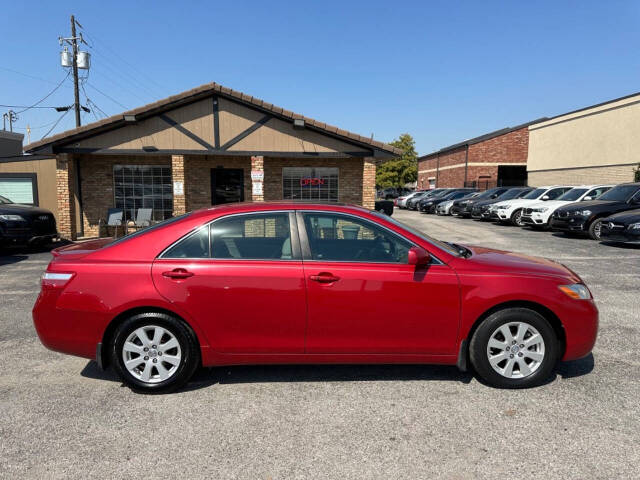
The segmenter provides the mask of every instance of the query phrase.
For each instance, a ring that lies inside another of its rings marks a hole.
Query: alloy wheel
[[[171,378],[179,368],[182,358],[182,353],[179,342],[173,333],[167,329],[157,325],[149,325],[135,329],[127,338],[122,347],[122,356],[125,367],[134,378],[147,383],[159,383]]]
[[[511,322],[502,325],[495,330],[490,337],[486,351],[489,362],[493,369],[503,377],[511,379],[525,378],[533,374],[541,365],[545,356],[545,345],[542,335],[530,324],[523,322]]]

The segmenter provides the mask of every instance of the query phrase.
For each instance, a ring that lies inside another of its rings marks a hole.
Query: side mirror
[[[582,201],[590,201],[594,199],[590,196],[587,196],[583,198]]]
[[[421,266],[426,265],[430,262],[430,255],[427,251],[422,248],[418,247],[410,247],[408,254],[408,265],[414,265],[417,267]]]
[[[543,195],[545,196],[541,197],[542,202],[543,201],[547,201],[549,200],[549,196],[547,195]]]

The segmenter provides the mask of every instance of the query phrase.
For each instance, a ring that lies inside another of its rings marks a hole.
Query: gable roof
[[[212,82],[143,106],[70,130],[60,133],[48,138],[28,144],[25,148],[25,152],[37,153],[38,151],[69,143],[127,125],[126,117],[134,116],[136,121],[158,114],[201,99],[215,95],[225,97],[290,121],[298,119],[304,120],[305,128],[309,127],[325,134],[376,149],[393,156],[402,154],[401,150],[388,144],[365,137],[290,111],[257,98]]]
[[[451,145],[425,155],[419,157],[419,160],[433,155],[447,152],[459,148],[478,143],[527,127],[530,125],[547,120],[547,117],[544,117],[519,125],[512,127],[507,127],[476,137]]]

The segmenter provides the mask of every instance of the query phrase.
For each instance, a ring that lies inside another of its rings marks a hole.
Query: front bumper
[[[566,346],[564,354],[562,358],[563,361],[577,360],[586,356],[591,352],[595,343],[597,336],[599,321],[599,313],[596,305],[593,300],[578,300],[564,305],[563,312],[559,312],[560,319],[563,324],[566,338]]]
[[[534,212],[530,214],[523,213],[521,220],[524,224],[534,226],[546,226],[548,223],[548,218],[545,218],[540,212]]]
[[[54,231],[49,233],[39,234],[28,228],[6,228],[0,234],[0,243],[7,244],[42,244],[53,241],[58,237],[58,233]]]
[[[636,244],[640,245],[640,230],[636,229],[634,230],[630,230],[624,227],[622,228],[616,228],[610,229],[607,225],[603,223],[601,229],[601,236],[600,238],[602,241],[623,243]]]
[[[496,218],[501,221],[509,221],[511,218],[511,210],[509,209],[502,209],[494,211],[496,212]]]
[[[555,216],[550,220],[550,226],[552,230],[564,231],[571,232],[584,232],[587,228],[588,222],[587,218],[578,216],[574,217],[564,217],[562,218]]]

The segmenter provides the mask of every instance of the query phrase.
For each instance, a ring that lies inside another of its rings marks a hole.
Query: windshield
[[[598,198],[598,200],[607,201],[618,201],[625,202],[631,198],[640,188],[636,185],[618,185],[605,193]]]
[[[478,195],[476,198],[481,199],[488,198],[492,195],[498,190],[497,188],[493,188],[485,191]]]
[[[517,189],[510,189],[498,197],[499,200],[507,200],[517,198],[524,192],[526,192],[529,190]]]
[[[545,193],[548,189],[544,188],[536,188],[536,189],[532,191],[528,194],[521,198],[526,199],[536,199]]]
[[[583,194],[587,192],[587,189],[583,188],[573,188],[557,198],[557,200],[564,201],[575,201],[579,199]]]
[[[458,257],[462,256],[458,250],[447,243],[441,241],[427,235],[426,234],[395,219],[379,212],[375,211],[369,212],[379,217],[396,225],[422,239],[434,245],[450,254]]]
[[[2,196],[0,196],[0,204],[12,204],[13,202],[6,198]]]

